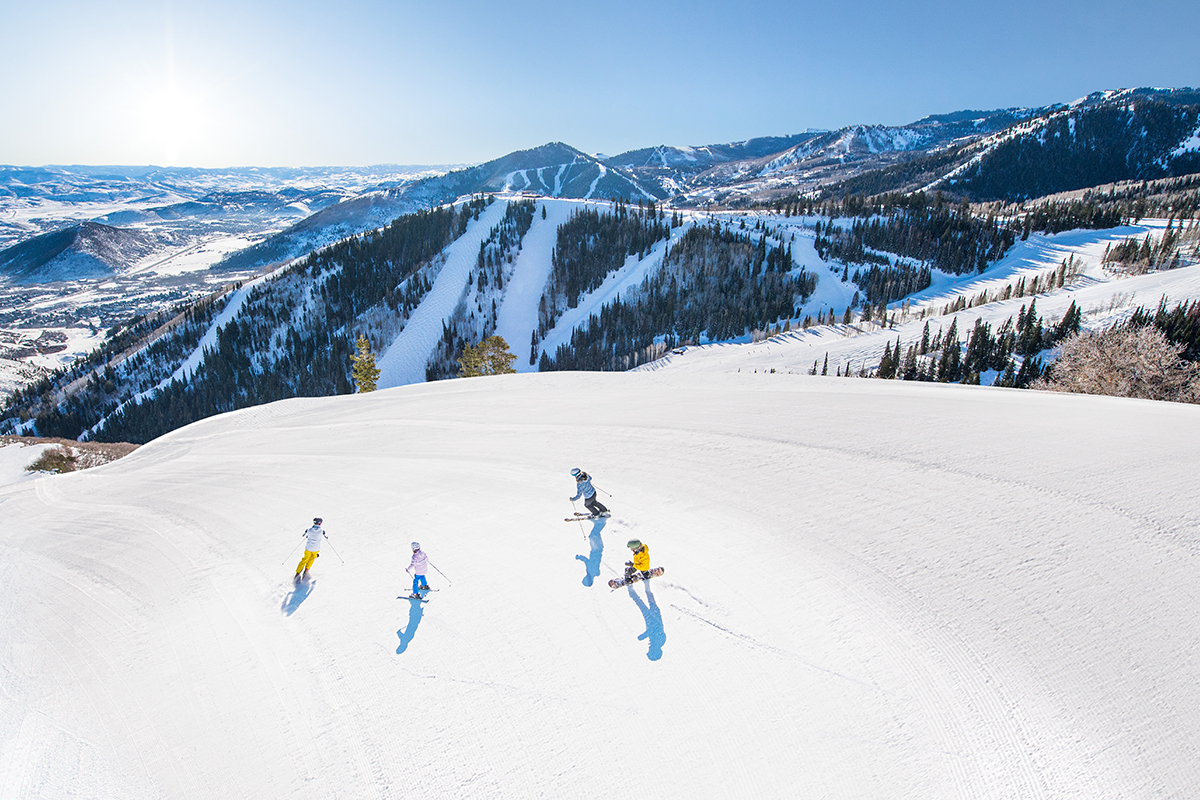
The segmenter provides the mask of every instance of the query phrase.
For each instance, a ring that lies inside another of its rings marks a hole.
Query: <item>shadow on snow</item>
[[[401,595],[398,599],[407,599],[410,603],[410,611],[408,623],[406,627],[397,631],[397,635],[400,641],[396,651],[397,655],[405,652],[409,644],[415,636],[418,627],[423,615],[423,605],[420,600]]]
[[[604,546],[601,534],[608,518],[601,518],[593,521],[593,527],[587,538],[590,545],[590,551],[588,556],[576,555],[576,559],[583,562],[586,569],[586,573],[582,581],[583,585],[589,587],[593,585],[594,579],[600,575],[600,566]]]
[[[643,602],[634,590],[634,584],[627,585],[628,593],[637,605],[644,618],[646,630],[636,638],[640,640],[647,640],[649,646],[647,656],[649,660],[656,661],[662,658],[666,635],[661,612],[652,593],[649,581],[645,581],[645,586],[647,602]]]
[[[285,597],[281,606],[282,613],[289,616],[293,614],[311,593],[315,585],[315,581],[309,580],[294,584],[292,589]]]

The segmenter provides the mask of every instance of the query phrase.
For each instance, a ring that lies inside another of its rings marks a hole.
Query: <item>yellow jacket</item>
[[[642,544],[638,549],[634,550],[633,563],[634,568],[639,571],[648,571],[650,568],[650,562],[648,545]]]

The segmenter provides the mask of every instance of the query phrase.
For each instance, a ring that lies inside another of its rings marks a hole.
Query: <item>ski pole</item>
[[[580,525],[580,529],[582,533],[584,533],[585,538],[587,538],[587,535],[584,531],[582,524],[582,517],[580,517],[574,500],[571,500],[573,510],[573,514],[577,517]]]
[[[605,492],[603,493],[611,498],[614,496],[597,486],[593,483],[593,488],[594,488],[600,491]]]
[[[344,561],[333,546],[331,542],[326,535],[325,539],[329,544],[330,548],[334,555],[338,557],[340,562],[344,565]]]
[[[299,548],[300,544],[303,544],[303,540],[302,542],[292,549],[292,550],[289,554],[281,564],[286,564],[291,558],[294,554],[295,550]]]
[[[429,564],[434,570],[438,572],[441,576],[447,580],[447,586],[453,585],[448,577],[430,561]]]

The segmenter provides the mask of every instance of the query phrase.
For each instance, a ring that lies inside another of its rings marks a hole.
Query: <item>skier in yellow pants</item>
[[[322,539],[327,537],[321,526],[323,520],[318,517],[313,519],[313,525],[302,535],[307,537],[307,541],[304,554],[297,567],[294,581],[298,583],[303,579],[307,579],[309,569],[318,557]]]

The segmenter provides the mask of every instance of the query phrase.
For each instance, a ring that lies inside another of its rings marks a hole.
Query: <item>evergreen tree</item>
[[[913,344],[908,349],[904,358],[902,377],[905,380],[916,380],[918,376],[917,345]]]
[[[960,379],[961,359],[961,347],[957,333],[957,318],[953,318],[951,323],[951,327],[947,333],[942,348],[942,352],[937,371],[937,382],[956,382]]]
[[[1010,357],[1002,373],[998,375],[992,386],[1001,387],[1011,388],[1015,386],[1016,378],[1014,363]]]
[[[500,335],[492,335],[475,346],[465,345],[460,363],[459,377],[476,377],[489,375],[512,374],[517,371],[511,367],[516,358],[510,351],[507,343]]]
[[[880,362],[877,375],[879,379],[890,379],[894,377],[896,370],[896,363],[892,354],[890,341],[885,344],[885,350]]]
[[[359,335],[356,341],[357,352],[349,357],[352,363],[352,377],[354,382],[358,387],[359,394],[374,391],[377,387],[377,382],[380,372],[376,364],[374,355],[371,351],[369,342],[365,335]]]
[[[1054,341],[1059,341],[1067,338],[1067,337],[1080,332],[1082,319],[1082,313],[1074,301],[1073,301],[1062,319],[1054,331],[1053,336]]]

